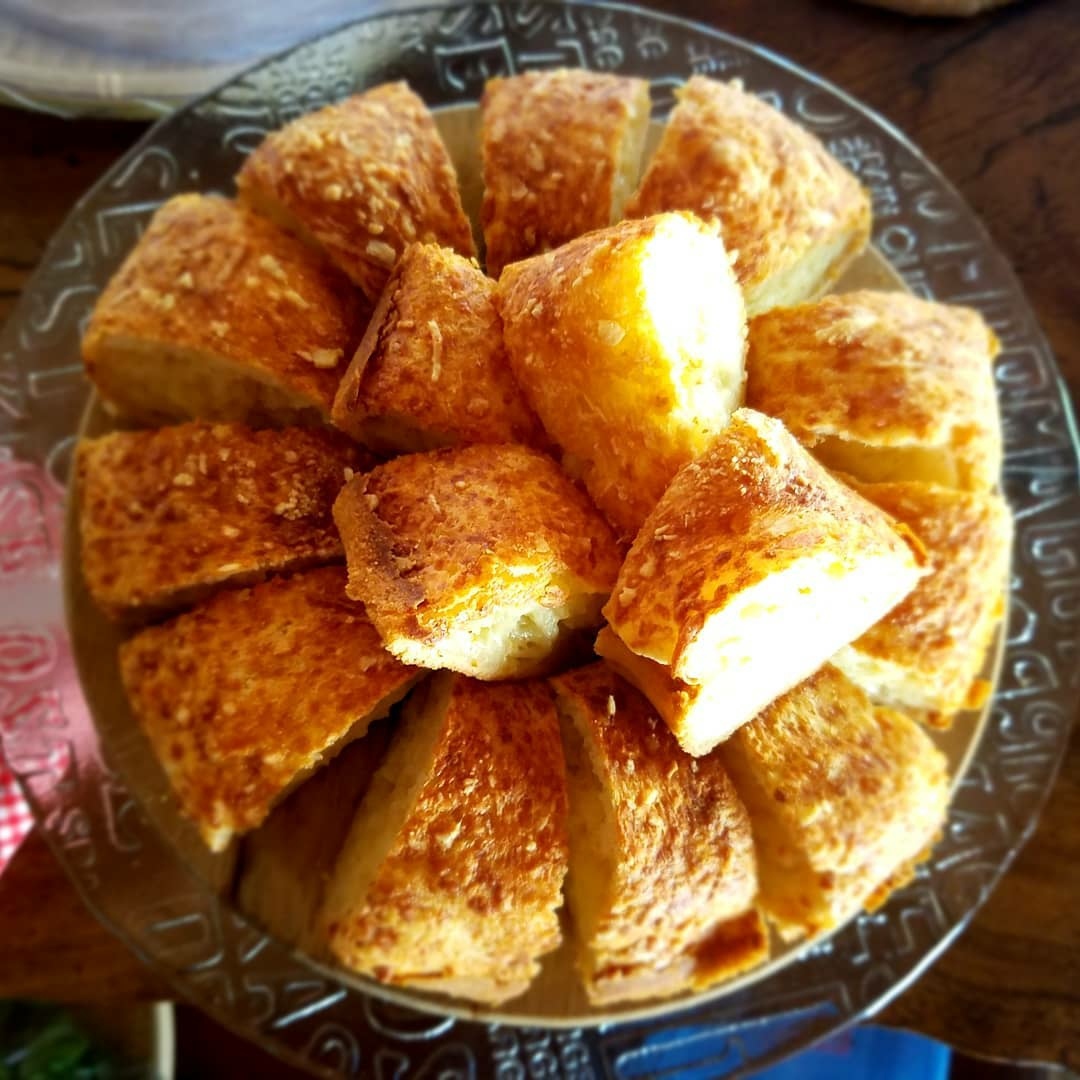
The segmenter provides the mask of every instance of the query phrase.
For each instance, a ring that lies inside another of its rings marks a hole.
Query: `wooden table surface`
[[[906,131],[957,185],[1012,262],[1051,341],[1075,401],[1080,397],[1080,123],[1080,5],[1067,0],[1034,0],[969,20],[918,20],[842,2],[739,0],[723,4],[688,0],[669,7],[773,48],[838,83]],[[881,1019],[989,1056],[1080,1065],[1080,740],[1075,731],[1071,749],[1039,829],[973,924],[930,972],[884,1011]],[[0,996],[33,995],[71,1000],[164,996],[168,993],[87,913],[39,838],[31,837],[0,881]],[[66,121],[0,109],[0,322],[7,316],[51,234],[80,194],[121,154],[142,130],[136,123],[99,120]]]

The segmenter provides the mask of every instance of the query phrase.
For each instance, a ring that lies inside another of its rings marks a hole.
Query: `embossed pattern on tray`
[[[476,4],[387,16],[355,24],[260,67],[156,127],[88,194],[56,236],[0,341],[0,729],[5,753],[30,795],[48,838],[91,905],[135,949],[210,1012],[273,1050],[314,1067],[355,1075],[642,1076],[699,1068],[714,1076],[761,1066],[879,1007],[914,977],[961,930],[1032,828],[1065,746],[1076,698],[1080,617],[1080,504],[1075,430],[1052,358],[1015,279],[959,196],[902,137],[851,99],[777,58],[712,30],[621,5]],[[1006,351],[996,371],[1006,437],[1005,490],[1018,519],[1003,669],[983,738],[953,801],[947,833],[929,865],[880,912],[861,916],[774,977],[663,1019],[558,1032],[510,1028],[420,1014],[367,996],[266,936],[214,895],[175,855],[104,759],[72,662],[59,584],[62,500],[75,429],[89,391],[78,360],[78,337],[94,298],[158,204],[182,189],[229,190],[238,163],[267,130],[354,89],[403,76],[434,106],[474,102],[490,75],[561,63],[636,73],[653,80],[657,116],[670,109],[673,88],[693,72],[738,78],[817,132],[874,194],[875,245],[917,294],[978,307],[999,335]]]

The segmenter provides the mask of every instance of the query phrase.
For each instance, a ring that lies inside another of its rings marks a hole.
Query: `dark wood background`
[[[986,223],[997,244],[1012,261],[1060,362],[1075,403],[1080,397],[1080,7],[1074,0],[1030,0],[969,20],[917,19],[831,0],[686,0],[658,5],[764,44],[834,81],[897,124],[940,166]],[[1071,749],[1038,830],[971,927],[929,973],[883,1012],[881,1019],[992,1057],[1080,1065],[1080,744],[1075,731]],[[0,997],[34,995],[69,1000],[146,997],[168,994],[84,909],[40,839],[32,836],[0,882]],[[72,122],[0,108],[0,321],[6,318],[53,231],[83,191],[131,144],[143,128],[134,122],[86,119]],[[209,1076],[212,1054],[203,1049],[199,1075]],[[204,1024],[199,1045],[213,1044]]]

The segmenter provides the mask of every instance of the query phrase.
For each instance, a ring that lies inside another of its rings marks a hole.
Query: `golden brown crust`
[[[370,463],[364,452],[327,432],[294,428],[254,431],[240,424],[214,425],[198,422],[144,432],[119,432],[80,442],[76,458],[83,577],[96,603],[112,617],[152,615],[191,604],[220,584],[252,584],[270,573],[298,569],[339,558],[344,552],[331,515],[332,502],[351,473]]]
[[[481,212],[488,273],[497,278],[504,265],[556,247],[584,233],[617,222],[630,187],[636,180],[650,108],[648,84],[645,80],[581,70],[556,69],[487,80],[482,100],[484,197]]]
[[[562,448],[567,469],[580,476],[593,499],[623,537],[631,539],[678,469],[703,451],[742,397],[744,311],[728,260],[715,231],[688,215],[669,214],[638,221],[629,221],[582,236],[553,251],[507,266],[499,280],[498,297],[508,355],[518,381],[551,437]]]
[[[249,156],[236,180],[241,198],[320,245],[332,259],[373,302],[377,300],[398,256],[411,241],[440,243],[468,256],[476,255],[470,226],[462,208],[454,167],[425,104],[403,81],[381,85],[302,117],[270,135]]]
[[[1007,503],[998,495],[960,492],[931,485],[911,483],[863,484],[849,480],[853,489],[916,532],[928,552],[930,571],[909,595],[881,621],[840,653],[832,662],[858,683],[860,671],[873,675],[875,660],[898,670],[895,678],[883,678],[878,692],[867,682],[863,688],[886,704],[930,710],[928,720],[938,726],[947,726],[954,712],[982,705],[991,687],[980,676],[992,637],[1004,613],[1013,524]]]
[[[350,595],[362,601],[390,649],[399,638],[436,642],[454,629],[454,623],[502,606],[512,607],[527,599],[554,606],[567,603],[567,595],[542,595],[553,579],[563,578],[579,591],[606,595],[617,573],[621,554],[607,525],[588,500],[549,457],[525,447],[482,445],[404,456],[382,465],[346,484],[334,505],[334,516],[347,553]]]
[[[873,707],[866,695],[828,665],[737,731],[720,752],[752,819],[758,854],[762,905],[786,936],[816,932],[836,924],[874,896],[881,902],[880,888],[923,856],[944,823],[949,793],[945,759],[915,722],[897,712]]]
[[[597,635],[594,645],[595,653],[604,659],[621,677],[639,690],[647,699],[675,736],[684,741],[691,739],[695,726],[694,711],[698,708],[710,708],[712,704],[699,685],[676,678],[667,665],[634,653],[609,626],[604,626]]]
[[[526,402],[510,368],[504,348],[501,320],[494,304],[495,283],[481,272],[473,261],[436,245],[413,244],[406,248],[382,294],[369,326],[341,383],[334,403],[333,418],[336,425],[379,451],[415,451],[456,444],[517,442],[541,446],[545,441],[543,430]]]
[[[326,927],[331,951],[345,965],[371,974],[383,982],[439,989],[455,984],[479,999],[497,1002],[522,991],[538,970],[537,958],[562,940],[556,915],[567,865],[566,786],[556,713],[549,688],[541,681],[487,684],[449,674],[436,677],[427,700],[444,708],[432,762],[416,798],[364,895],[345,896],[332,885]],[[346,843],[335,877],[344,879],[366,838],[354,832]]]
[[[589,761],[599,780],[615,830],[617,850],[609,853],[589,852],[584,857],[612,859],[609,899],[588,942],[583,975],[593,1001],[611,1001],[683,990],[703,988],[763,960],[768,944],[758,921],[755,947],[750,947],[752,925],[741,918],[754,912],[757,882],[749,819],[717,755],[697,760],[686,756],[645,699],[602,662],[552,678],[561,712],[569,715],[586,741]],[[725,939],[735,946],[727,954],[718,949],[723,924],[740,919],[740,932]],[[705,949],[707,962],[699,966],[694,958]]]
[[[167,400],[149,408],[146,399],[153,399],[153,351],[166,349],[212,356],[235,365],[257,382],[266,384],[327,419],[347,355],[358,339],[367,307],[342,275],[308,247],[235,202],[212,196],[180,195],[163,205],[100,297],[81,345],[87,372],[105,399],[138,418],[157,423],[190,415]],[[125,374],[113,363],[113,353],[126,342],[135,342],[149,353],[143,385],[128,387]],[[202,418],[248,420],[248,416],[231,413],[227,402],[199,413]]]
[[[778,421],[742,408],[705,454],[679,472],[632,545],[604,613],[613,630],[632,651],[669,665],[676,678],[683,678],[682,663],[685,653],[711,615],[740,593],[810,554],[828,550],[840,568],[870,557],[894,555],[899,566],[923,561],[921,546],[904,526],[895,527],[887,516],[845,486],[811,458]]]
[[[678,93],[678,101],[639,188],[626,207],[627,216],[644,216],[666,210],[689,210],[720,223],[726,247],[735,255],[735,270],[752,314],[758,310],[769,280],[786,271],[813,250],[847,234],[850,238],[807,293],[823,290],[867,243],[870,225],[870,198],[855,178],[828,153],[817,138],[735,82],[725,83],[694,75]]]
[[[927,301],[899,292],[858,291],[760,315],[750,323],[747,404],[782,419],[796,437],[813,449],[830,437],[872,447],[937,447],[955,457],[958,487],[970,490],[989,490],[997,481],[1001,465],[1001,436],[992,365],[999,347],[996,337],[975,310]]]
[[[210,847],[221,850],[231,834],[257,828],[277,800],[308,772],[328,760],[350,739],[361,736],[420,676],[385,652],[362,607],[345,597],[345,569],[328,566],[286,578],[276,578],[251,589],[224,592],[167,623],[142,630],[120,648],[121,673],[134,714],[150,740],[185,813],[195,821]]]

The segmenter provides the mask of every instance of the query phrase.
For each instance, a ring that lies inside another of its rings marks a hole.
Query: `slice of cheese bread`
[[[722,745],[720,754],[751,817],[759,869],[760,903],[783,937],[790,940],[836,926],[864,906],[875,906],[910,878],[914,865],[925,858],[944,824],[950,791],[945,759],[917,722],[897,712],[873,706],[867,696],[835,669],[827,666],[774,703]]]
[[[97,605],[113,618],[143,619],[190,605],[222,585],[252,584],[275,572],[296,570],[341,558],[344,551],[330,512],[335,498],[352,472],[370,464],[369,456],[343,438],[321,430],[295,428],[253,430],[243,425],[196,422],[146,431],[122,431],[79,442],[75,464],[83,578]]]
[[[169,200],[158,212],[97,301],[81,346],[87,373],[108,406],[128,417],[151,426],[183,419],[235,420],[255,425],[328,425],[331,404],[349,356],[361,335],[368,308],[345,277],[316,252],[240,204],[214,196],[182,195]]]
[[[325,567],[265,582],[252,588],[223,592],[170,621],[141,631],[120,647],[121,674],[135,718],[150,741],[184,813],[194,821],[209,848],[223,851],[234,834],[257,828],[279,801],[316,769],[388,712],[422,674],[388,655],[360,606],[345,596],[345,573],[342,567]]]
[[[570,867],[566,892],[575,931],[579,966],[590,1000],[597,1004],[665,996],[707,987],[763,960],[768,952],[767,936],[756,908],[757,878],[749,819],[717,755],[695,760],[683,752],[647,700],[602,661],[553,678],[562,727],[570,798]]]
[[[498,296],[509,358],[518,380],[550,436],[562,450],[564,466],[583,481],[593,499],[623,537],[631,540],[679,468],[703,452],[743,399],[745,332],[743,302],[717,230],[686,214],[664,214],[589,233],[553,251],[508,266],[500,276]]]
[[[841,649],[830,661],[880,703],[919,710],[924,720],[935,726],[948,726],[958,710],[982,707],[992,686],[982,675],[988,649],[1004,614],[1012,536],[1012,521],[1008,506],[999,495],[965,492],[922,483],[862,484],[851,480],[851,487],[914,531],[928,552],[930,571],[907,597],[861,637]]]
[[[341,964],[387,983],[440,992],[488,1003],[500,1003],[523,992],[539,970],[538,959],[562,941],[557,915],[567,864],[566,781],[552,692],[543,681],[490,684],[443,672],[407,701],[402,725],[353,822],[327,890],[321,921],[330,952]]]
[[[868,482],[923,481],[973,491],[990,491],[998,481],[1003,454],[993,366],[1000,345],[976,310],[922,300],[906,293],[865,291],[828,296],[817,302],[769,312],[750,323],[747,404],[779,419],[825,464]]]
[[[334,424],[380,453],[416,452],[449,445],[514,442],[543,446],[547,438],[518,386],[505,354],[501,321],[494,302],[495,283],[481,272],[475,262],[438,245],[414,244],[406,248],[382,294],[369,326],[339,386],[332,413]]]
[[[487,80],[481,105],[483,117],[482,144],[484,195],[481,213],[488,273],[497,278],[505,265],[556,247],[584,233],[616,223],[637,181],[650,111],[649,83],[642,79],[580,69],[556,69]]]
[[[340,493],[333,511],[345,548],[349,571],[349,594],[363,603],[390,651],[406,662],[430,668],[447,668],[483,679],[511,678],[552,670],[576,631],[594,630],[601,623],[600,611],[618,572],[621,552],[601,515],[549,457],[523,446],[483,444],[400,457],[353,479]]]
[[[811,298],[824,291],[868,242],[871,218],[870,198],[857,179],[832,156],[815,136],[734,81],[726,83],[694,75],[677,94],[678,101],[639,188],[626,207],[627,216],[639,217],[669,210],[687,210],[719,224],[751,315]]]
[[[396,261],[410,241],[431,242],[447,246],[469,257],[476,254],[470,225],[462,207],[454,166],[425,104],[403,81],[383,84],[303,116],[270,135],[249,155],[236,180],[240,198],[287,230],[322,249],[375,304]]]
[[[612,631],[642,664],[611,655],[621,672],[647,694],[688,753],[702,755],[878,621],[912,590],[924,572],[925,553],[911,532],[833,477],[777,421],[743,408],[703,456],[680,471],[635,540],[604,612]],[[662,669],[657,678],[640,677],[656,666]]]

